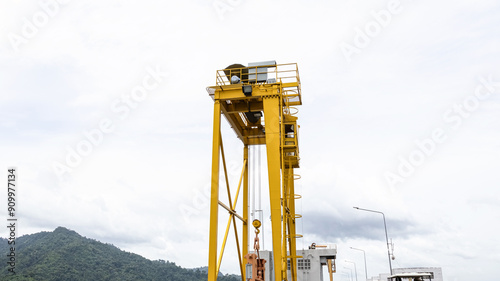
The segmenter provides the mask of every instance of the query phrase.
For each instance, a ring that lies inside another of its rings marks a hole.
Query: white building
[[[334,267],[337,253],[336,245],[330,244],[326,246],[317,246],[317,248],[313,248],[302,250],[297,250],[296,254],[303,257],[297,259],[297,281],[325,281],[330,280],[328,276],[323,276],[323,268],[328,266],[328,259]],[[266,260],[265,280],[274,281],[274,272],[272,255],[272,251],[260,251],[260,257]],[[290,268],[288,268],[288,276],[290,279]]]
[[[428,272],[433,274],[433,281],[443,281],[442,269],[439,267],[414,267],[410,268],[394,268],[393,271],[394,274],[401,273],[428,273]],[[387,281],[387,279],[390,275],[387,273],[383,273],[376,277],[369,278],[368,281]]]

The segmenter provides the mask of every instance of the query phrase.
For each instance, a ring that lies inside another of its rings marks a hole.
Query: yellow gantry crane
[[[294,173],[294,169],[299,167],[299,148],[298,143],[297,106],[302,104],[300,80],[296,63],[278,64],[272,60],[267,62],[251,63],[247,66],[235,64],[216,72],[216,85],[206,88],[214,102],[212,162],[209,245],[208,281],[216,281],[220,267],[231,224],[233,225],[242,280],[246,280],[244,257],[248,254],[249,228],[250,223],[248,214],[249,198],[249,146],[266,145],[272,234],[274,280],[288,280],[287,268],[289,268],[291,280],[297,281],[296,238],[302,237],[296,233],[296,219],[300,217],[295,211],[295,200],[301,197],[294,192],[294,181],[300,177]],[[222,114],[243,144],[242,170],[234,198],[231,196],[221,131],[221,118]],[[220,250],[218,246],[219,207],[230,213]],[[223,203],[219,197],[219,179],[221,165],[224,172],[228,203]],[[242,211],[239,215],[236,209],[238,198],[242,188]]]

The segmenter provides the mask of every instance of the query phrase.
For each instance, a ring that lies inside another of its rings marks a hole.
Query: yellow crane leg
[[[282,238],[281,227],[281,189],[280,166],[281,157],[280,156],[280,142],[281,138],[280,133],[280,114],[281,110],[279,96],[275,94],[275,96],[264,97],[263,102],[265,121],[265,133],[267,154],[270,201],[271,220],[272,232],[272,238],[274,261],[275,281],[280,281],[284,279],[283,272],[282,245],[281,236]]]
[[[333,273],[332,264],[332,260],[330,259],[328,259],[328,269],[330,280],[331,281],[333,281]]]
[[[210,206],[210,219],[209,242],[209,250],[208,273],[208,281],[216,281],[218,273],[217,270],[217,247],[218,225],[218,215],[219,193],[219,174],[220,158],[221,136],[220,130],[221,124],[221,107],[219,99],[214,101],[214,115],[213,136],[212,159],[211,193]]]
[[[243,183],[243,219],[244,217],[242,239],[243,257],[245,257],[248,253],[248,215],[249,203],[248,205],[249,199],[249,187],[248,183],[249,183],[248,160],[249,150],[248,145],[244,145],[244,151],[243,155],[244,159],[244,165],[243,170],[244,168]],[[242,280],[246,279],[246,266],[243,266],[243,273]]]

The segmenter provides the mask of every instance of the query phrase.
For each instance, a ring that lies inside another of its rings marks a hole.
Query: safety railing
[[[237,67],[218,70],[216,74],[216,86],[224,86],[238,84],[244,85],[267,84],[272,84],[279,83],[282,88],[281,90],[284,97],[289,105],[301,105],[301,93],[300,80],[297,63],[289,63],[287,64],[265,65],[246,67]]]

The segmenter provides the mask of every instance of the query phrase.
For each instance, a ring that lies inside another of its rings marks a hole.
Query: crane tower
[[[300,217],[295,211],[295,200],[301,197],[294,192],[294,181],[300,177],[294,173],[294,169],[299,168],[299,148],[298,143],[297,106],[302,104],[300,79],[296,63],[278,64],[274,61],[265,62],[251,63],[247,66],[234,64],[216,72],[216,85],[206,88],[214,102],[212,161],[209,244],[208,281],[216,281],[223,255],[231,224],[233,225],[238,257],[242,279],[246,281],[244,257],[248,254],[249,233],[253,224],[249,220],[249,146],[265,145],[267,153],[267,159],[272,236],[272,264],[275,281],[288,280],[297,281],[296,238],[302,237],[296,233],[296,219]],[[229,184],[221,130],[221,118],[222,114],[243,144],[242,172],[233,198]],[[220,207],[225,209],[229,215],[225,234],[219,250],[218,240],[219,212]],[[219,190],[224,188],[227,192],[228,203],[223,203],[219,197]],[[219,186],[220,166],[223,170],[226,184],[223,188]],[[236,205],[241,190],[243,200],[241,213],[237,212]],[[290,273],[288,277],[287,267]]]

